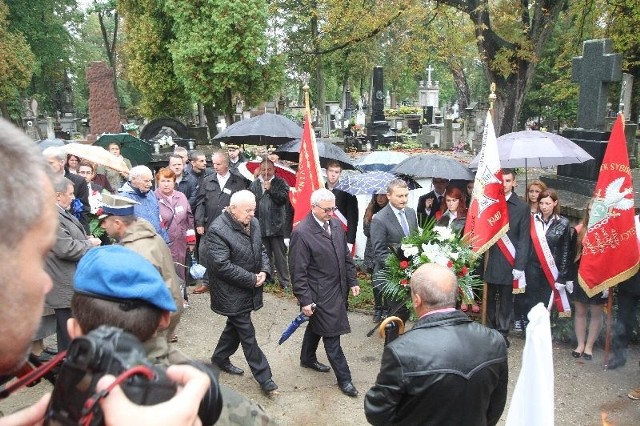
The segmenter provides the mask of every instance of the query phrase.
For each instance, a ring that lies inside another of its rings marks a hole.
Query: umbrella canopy
[[[60,139],[45,139],[38,142],[38,147],[43,151],[48,148],[51,147],[61,147],[70,141],[68,141]]]
[[[326,167],[327,162],[332,160],[337,161],[340,163],[343,169],[355,169],[351,159],[341,148],[327,141],[317,140],[316,143],[321,167]],[[292,141],[278,147],[274,153],[278,155],[281,159],[297,163],[299,160],[299,153],[301,145],[301,140],[295,140],[297,141]]]
[[[281,164],[275,163],[275,175],[285,180],[287,184],[291,187],[295,187],[296,183],[296,171],[288,167]],[[252,160],[245,163],[246,167],[249,172],[254,173],[260,166],[261,162],[257,160]]]
[[[104,134],[100,136],[94,144],[95,145],[108,149],[109,144],[116,141],[120,146],[122,156],[130,160],[133,166],[148,164],[151,160],[154,149],[152,145],[127,133],[120,134]]]
[[[386,194],[388,184],[392,181],[399,178],[405,180],[408,184],[410,190],[422,187],[411,178],[405,177],[399,177],[391,173],[382,171],[371,171],[363,173],[344,173],[334,188],[342,190],[352,195],[373,194]]]
[[[376,170],[389,172],[393,167],[409,157],[407,154],[396,151],[374,151],[367,155],[361,157],[353,163],[360,169],[364,171],[372,171]]]
[[[70,143],[64,147],[67,154],[71,154],[83,159],[111,168],[117,171],[127,173],[129,170],[123,159],[114,155],[102,147],[93,145],[86,145],[78,143]]]
[[[392,173],[408,175],[417,178],[436,178],[470,180],[474,180],[474,175],[470,169],[453,158],[436,154],[423,154],[412,156],[401,162],[391,170]]]
[[[527,130],[505,134],[497,139],[500,165],[507,168],[524,167],[546,167],[579,163],[594,159],[586,151],[570,140],[554,133]],[[471,161],[469,168],[478,168],[479,154]]]
[[[267,113],[234,123],[222,131],[212,139],[241,144],[245,143],[259,145],[280,145],[295,139],[301,139],[303,129],[294,122],[283,115]]]

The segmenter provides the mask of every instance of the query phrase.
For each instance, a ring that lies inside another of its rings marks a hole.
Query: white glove
[[[560,291],[567,286],[564,285],[566,284],[563,284],[556,282],[555,285],[556,290]]]
[[[609,288],[605,289],[602,293],[601,299],[602,298],[608,298],[609,292]]]
[[[514,280],[518,280],[523,276],[524,272],[525,271],[514,269],[512,271],[513,278]]]
[[[348,243],[347,244],[349,253],[351,253],[353,248],[354,244]]]
[[[567,281],[566,284],[566,289],[569,293],[573,293],[574,286],[574,282],[572,281]]]
[[[288,238],[284,238],[284,243],[287,248],[288,248],[290,243],[290,239]]]

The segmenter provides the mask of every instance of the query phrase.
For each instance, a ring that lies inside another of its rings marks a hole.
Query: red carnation
[[[399,265],[401,269],[405,269],[408,268],[409,264],[408,261],[404,260],[402,261],[401,261]]]
[[[463,266],[461,269],[460,273],[463,275],[466,275],[468,273],[468,269],[467,266]]]
[[[447,264],[447,267],[451,268],[451,266],[452,268],[454,264],[453,261],[449,260]]]
[[[406,287],[408,284],[408,280],[406,279],[402,279],[400,282],[402,285]]]

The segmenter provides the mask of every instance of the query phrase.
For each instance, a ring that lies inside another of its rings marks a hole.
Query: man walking
[[[300,358],[301,366],[321,372],[329,372],[330,368],[318,361],[316,353],[320,339],[323,339],[326,355],[334,371],[341,391],[352,398],[359,393],[353,384],[350,370],[340,344],[340,335],[350,333],[350,328],[347,312],[347,299],[349,288],[355,297],[361,291],[357,284],[355,267],[347,246],[346,235],[339,220],[332,216],[337,207],[335,197],[331,191],[322,188],[313,192],[310,199],[312,210],[292,232],[289,253],[289,262],[294,293],[299,302],[303,313],[310,318],[303,340]]]
[[[530,241],[530,210],[527,204],[518,197],[513,191],[516,185],[516,179],[515,172],[511,169],[502,169],[503,185],[509,216],[509,230],[506,235],[488,250],[489,259],[484,274],[484,279],[488,285],[488,291],[487,314],[488,326],[497,330],[502,334],[508,348],[510,344],[508,336],[513,314],[513,282],[522,278],[529,251]],[[498,304],[495,303],[498,297]]]
[[[373,321],[378,322],[389,314],[389,309],[382,297],[382,289],[384,285],[384,279],[378,275],[384,270],[390,251],[390,246],[399,245],[402,239],[416,230],[418,226],[415,210],[407,207],[409,189],[406,182],[400,179],[396,179],[389,183],[387,190],[387,197],[390,202],[373,217],[370,228],[370,237],[374,253],[373,282],[373,287],[375,307]],[[405,312],[396,312],[392,315],[407,316]]]
[[[262,234],[262,241],[269,257],[270,263],[277,271],[280,286],[284,289],[290,288],[289,270],[286,255],[285,237],[290,231],[286,229],[289,224],[287,217],[287,205],[289,201],[289,187],[283,179],[275,175],[275,167],[273,162],[269,160],[263,160],[260,166],[260,176],[252,182],[249,188],[256,198],[257,204],[256,216],[259,221]]]
[[[364,406],[367,419],[373,425],[436,425],[453,424],[496,425],[503,411],[507,398],[508,368],[506,346],[499,333],[474,322],[465,313],[456,310],[457,284],[455,275],[449,268],[436,264],[424,264],[415,271],[410,281],[412,305],[419,319],[412,329],[385,347],[380,370],[375,385],[366,393]]]
[[[230,374],[242,375],[243,370],[233,365],[228,357],[235,353],[240,345],[254,377],[258,381],[264,393],[269,394],[277,390],[268,361],[256,341],[255,330],[251,320],[251,312],[263,307],[263,285],[270,273],[268,258],[262,245],[260,228],[258,220],[254,218],[256,204],[254,194],[247,190],[242,190],[231,195],[229,207],[216,218],[206,235],[205,240],[207,267],[210,271],[210,287],[211,308],[214,312],[227,317],[226,325],[211,358],[212,363],[216,364],[222,370]]]

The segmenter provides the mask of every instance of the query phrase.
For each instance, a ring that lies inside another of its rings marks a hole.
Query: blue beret
[[[149,261],[134,251],[119,245],[110,245],[91,249],[79,261],[74,278],[74,290],[79,293],[107,300],[126,301],[142,301],[166,311],[176,311],[176,306],[172,296],[167,286],[159,272]]]

